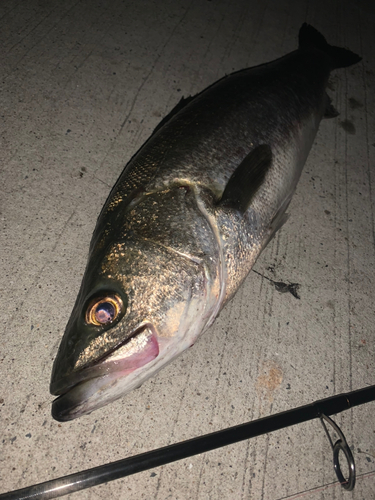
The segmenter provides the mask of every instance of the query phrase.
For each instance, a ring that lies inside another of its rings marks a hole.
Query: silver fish
[[[264,248],[286,219],[286,212],[322,117],[336,115],[325,90],[331,70],[355,64],[361,58],[347,49],[330,46],[319,32],[305,23],[299,31],[299,49],[273,62],[236,72],[223,78],[193,98],[184,99],[157,128],[149,139],[127,165],[111,192],[98,219],[90,247],[88,262],[79,293],[53,366],[50,390],[57,397],[52,406],[52,416],[59,421],[71,420],[105,405],[140,385],[195,342],[198,336],[209,328],[225,304],[231,299]]]

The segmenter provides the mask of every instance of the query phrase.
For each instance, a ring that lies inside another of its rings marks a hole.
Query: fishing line
[[[298,493],[279,498],[276,500],[295,500],[306,497],[308,495],[321,492],[335,488],[342,484],[337,481],[318,487],[312,488],[303,492]],[[373,471],[368,473],[364,473],[357,476],[357,480],[362,480],[370,478],[375,476],[375,471]]]
[[[356,476],[354,460],[344,435],[339,427],[329,416],[375,400],[375,385],[369,387],[317,401],[313,403],[253,421],[171,445],[90,469],[0,495],[0,500],[43,500],[55,498],[88,488],[130,475],[225,446],[317,418],[322,422],[333,450],[333,457],[335,472],[343,488],[350,491],[354,488]],[[339,451],[343,451],[346,458],[349,471],[349,477],[345,478],[341,471]],[[328,429],[328,424],[339,438],[334,444]]]

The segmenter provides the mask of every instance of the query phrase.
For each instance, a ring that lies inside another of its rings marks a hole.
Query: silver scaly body
[[[198,336],[209,327],[225,304],[234,294],[249,272],[264,247],[285,221],[285,211],[291,199],[323,115],[332,111],[325,89],[331,69],[355,63],[360,59],[349,51],[329,46],[317,31],[305,25],[300,31],[300,49],[270,63],[237,72],[222,79],[194,98],[181,103],[162,123],[126,167],[112,191],[99,217],[92,241],[85,276],[54,366],[50,392],[61,396],[54,402],[53,415],[60,420],[69,420],[104,405],[136,387],[194,343]],[[86,312],[96,298],[106,305],[106,295],[121,297],[118,315],[106,324],[90,324]]]

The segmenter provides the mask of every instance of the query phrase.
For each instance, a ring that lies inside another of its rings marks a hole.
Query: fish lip
[[[155,326],[148,322],[145,322],[134,329],[130,336],[106,353],[82,369],[72,373],[66,377],[58,379],[50,384],[50,392],[52,395],[58,397],[51,403],[53,404],[60,398],[84,382],[105,376],[106,373],[95,373],[101,365],[105,359],[111,356],[115,352],[128,343],[147,328],[151,330],[154,338],[158,338]]]
[[[66,392],[62,393],[56,398],[52,402],[51,414],[54,419],[59,422],[63,422],[73,420],[76,416],[79,410],[76,405],[72,412],[71,409],[66,407],[66,397],[72,390],[88,381],[85,381],[81,381],[74,385],[69,387]],[[92,380],[91,378],[87,380]]]
[[[129,338],[121,343],[104,356],[97,360],[95,364],[75,374],[75,383],[67,385],[65,379],[65,386],[56,399],[52,403],[52,417],[59,422],[69,421],[86,414],[105,405],[109,402],[121,397],[122,394],[112,395],[106,391],[121,378],[141,368],[159,356],[160,350],[156,332],[153,326],[148,323],[139,326]],[[141,346],[141,352],[137,351],[137,345],[133,354],[130,347],[130,355],[111,360],[106,363],[105,358],[109,357],[133,338],[134,338],[146,329],[151,330],[151,335],[147,337],[144,352]],[[107,393],[107,398],[102,395]],[[121,358],[126,361],[123,364]]]

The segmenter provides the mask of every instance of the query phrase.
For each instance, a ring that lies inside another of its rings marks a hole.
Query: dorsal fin
[[[194,96],[189,96],[185,98],[183,97],[182,97],[175,107],[161,120],[154,130],[153,133],[154,134],[160,129],[168,122],[180,111],[196,97]]]

